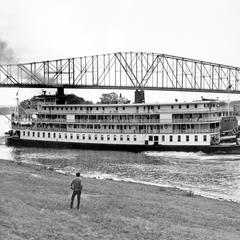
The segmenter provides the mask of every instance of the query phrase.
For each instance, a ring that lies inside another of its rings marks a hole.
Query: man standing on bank
[[[79,209],[80,203],[80,199],[81,195],[82,187],[81,181],[80,174],[78,171],[76,174],[76,178],[72,181],[71,186],[71,188],[73,191],[72,195],[71,200],[70,208],[73,208],[73,204],[75,196],[77,195],[77,209]]]

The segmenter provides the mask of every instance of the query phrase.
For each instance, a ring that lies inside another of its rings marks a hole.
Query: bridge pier
[[[57,104],[65,104],[65,100],[64,87],[57,87],[57,91],[56,95],[57,99]]]
[[[141,90],[138,89],[136,90],[135,91],[135,103],[145,103],[145,97],[144,90],[140,89]]]

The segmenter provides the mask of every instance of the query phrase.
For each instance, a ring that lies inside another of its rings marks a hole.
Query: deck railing
[[[33,126],[29,127],[23,126],[14,126],[13,129],[16,130],[37,131],[56,132],[85,133],[99,133],[104,134],[108,133],[131,134],[192,134],[211,133],[215,133],[220,131],[220,129],[219,128],[209,129],[194,129],[178,130],[166,129],[162,130],[154,129],[147,129],[149,130],[144,129],[140,130],[132,129],[92,129],[72,128],[67,128],[69,129],[63,128],[46,128]]]
[[[83,123],[104,124],[113,124],[111,123],[120,124],[125,124],[123,123],[132,124],[140,124],[144,123],[149,124],[147,123],[160,124],[175,124],[179,123],[180,124],[203,123],[216,122],[220,122],[221,118],[219,117],[215,117],[217,118],[200,118],[180,119],[174,119],[170,120],[166,119],[103,119],[99,120],[95,119],[77,119],[73,120],[57,119],[51,119],[47,118],[39,119],[34,119],[33,122],[38,123],[67,123],[65,124],[70,123],[68,124],[75,123]]]
[[[130,114],[129,111],[133,114],[152,114],[177,113],[183,113],[183,112],[188,114],[195,113],[203,113],[216,112],[227,111],[227,108],[220,108],[212,107],[211,110],[208,108],[201,107],[195,108],[176,108],[172,109],[170,106],[167,110],[166,108],[161,110],[162,109],[148,110],[142,110],[144,109],[135,110],[131,108],[131,110],[113,110],[115,109],[107,110],[101,110],[103,109],[95,110],[81,110],[79,109],[75,110],[73,106],[73,110],[69,109],[68,110],[64,109],[53,110],[45,109],[38,109],[38,113],[45,114],[60,114],[58,113],[65,114],[74,114],[101,115],[111,114],[114,115],[122,115],[126,114],[126,115]],[[229,110],[232,112],[232,109]],[[121,108],[120,105],[119,108]]]

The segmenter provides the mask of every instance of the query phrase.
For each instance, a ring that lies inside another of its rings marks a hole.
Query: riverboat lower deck
[[[31,147],[54,148],[80,149],[108,150],[112,150],[116,151],[119,150],[135,152],[148,151],[168,151],[191,152],[198,152],[200,151],[205,153],[220,154],[240,154],[240,146],[236,143],[229,143],[231,144],[226,143],[215,145],[163,145],[159,144],[147,145],[125,144],[109,144],[105,143],[101,144],[97,143],[88,143],[66,142],[46,141],[42,140],[34,141],[27,139],[21,139],[16,136],[8,136],[6,140],[7,145],[11,146],[26,147]]]

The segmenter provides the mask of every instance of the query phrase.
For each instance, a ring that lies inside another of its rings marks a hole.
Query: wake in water
[[[146,156],[159,160],[161,163],[163,159],[170,164],[166,169],[167,173],[166,174],[171,185],[184,190],[190,190],[197,194],[207,197],[224,199],[236,201],[240,202],[240,155],[210,155],[200,152],[195,153],[177,152],[145,152]]]
[[[208,160],[225,161],[240,161],[240,154],[216,154],[218,155],[211,154],[207,154],[200,151],[201,152],[175,152],[173,151],[169,152],[165,152],[149,151],[144,153],[147,156],[149,156],[161,159],[162,158],[172,158],[186,160],[200,160],[204,161]]]

